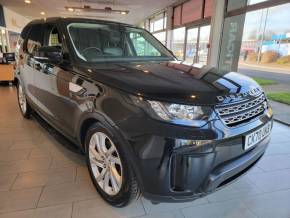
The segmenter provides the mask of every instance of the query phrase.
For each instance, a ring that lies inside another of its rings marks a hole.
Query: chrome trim
[[[245,102],[236,103],[235,105],[220,105],[215,107],[215,110],[220,117],[223,122],[228,126],[231,127],[250,120],[251,119],[264,112],[267,107],[268,109],[268,106],[266,98],[264,94],[263,94],[252,100]]]
[[[228,107],[226,106],[222,106],[219,108],[217,108],[219,115],[224,116],[222,115],[227,115],[240,112],[243,111],[245,111],[258,105],[265,101],[266,99],[265,95],[264,94],[259,97],[253,100],[249,101],[245,103],[239,104],[237,104],[233,106]]]

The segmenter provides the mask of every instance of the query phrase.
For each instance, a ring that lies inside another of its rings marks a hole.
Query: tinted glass
[[[135,32],[131,32],[129,36],[131,41],[132,41],[137,56],[161,56],[161,53],[151,44],[140,34]]]
[[[176,57],[180,60],[182,60],[184,55],[184,47],[185,33],[185,29],[183,26],[182,28],[174,29],[173,32],[172,42],[172,46],[171,48]]]
[[[26,48],[29,53],[32,53],[36,51],[42,46],[43,46],[43,26],[41,24],[37,24],[32,26],[29,32],[28,37]]]
[[[198,28],[191,28],[193,29],[188,29],[187,34],[186,52],[185,61],[189,63],[192,63],[196,61],[197,44],[198,38]]]

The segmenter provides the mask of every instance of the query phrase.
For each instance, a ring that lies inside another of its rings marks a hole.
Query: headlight
[[[208,118],[212,111],[209,107],[195,106],[189,105],[185,105],[173,103],[167,103],[155,101],[148,101],[151,107],[159,119],[177,124],[181,125],[194,126],[200,126],[206,124]]]

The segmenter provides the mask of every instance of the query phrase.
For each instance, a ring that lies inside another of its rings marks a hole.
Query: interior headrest
[[[111,31],[110,34],[110,42],[113,43],[119,43],[121,40],[121,36],[119,32],[115,31]]]

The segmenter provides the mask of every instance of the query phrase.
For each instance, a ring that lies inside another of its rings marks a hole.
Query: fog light
[[[176,140],[176,148],[187,147],[191,147],[195,148],[204,146],[210,144],[214,143],[213,142],[213,140],[191,140],[180,139]]]

